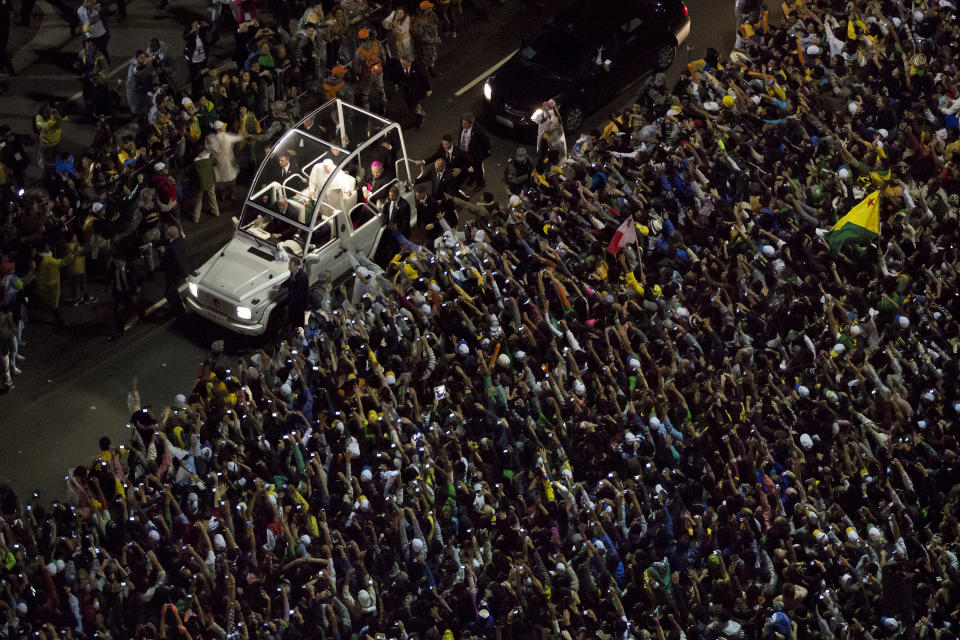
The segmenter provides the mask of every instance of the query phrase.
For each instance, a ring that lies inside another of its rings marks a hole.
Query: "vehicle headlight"
[[[188,282],[188,290],[190,295],[194,297],[198,297],[198,285],[193,282]]]
[[[483,95],[487,101],[492,101],[492,88],[489,82],[490,81],[486,81],[483,86]]]
[[[236,314],[239,319],[248,320],[252,318],[251,309],[248,307],[238,306],[236,310]]]

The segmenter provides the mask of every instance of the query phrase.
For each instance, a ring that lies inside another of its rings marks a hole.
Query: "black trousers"
[[[115,326],[117,333],[123,333],[125,329],[126,319],[131,311],[135,311],[139,318],[143,320],[144,314],[144,308],[140,299],[139,295],[133,292],[127,292],[115,291],[113,298],[113,310]]]
[[[178,278],[167,276],[165,288],[165,298],[170,305],[178,315],[184,314],[186,310],[180,295],[179,287],[183,280],[182,278]]]

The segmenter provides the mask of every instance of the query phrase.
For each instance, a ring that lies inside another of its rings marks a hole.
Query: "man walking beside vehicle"
[[[429,97],[432,93],[431,83],[425,69],[421,63],[407,58],[393,58],[388,62],[387,79],[402,96],[409,112],[414,116],[414,125],[417,130],[421,128],[426,114],[420,103],[425,97]]]
[[[458,138],[458,149],[467,156],[469,163],[467,170],[468,174],[463,184],[473,182],[479,190],[486,187],[483,165],[484,160],[491,155],[491,141],[489,135],[475,122],[476,118],[472,112],[465,112],[461,118],[461,127]]]
[[[160,264],[166,278],[165,285],[165,296],[167,301],[178,315],[184,315],[185,309],[180,294],[179,287],[184,281],[188,273],[184,243],[177,226],[172,224],[167,228],[168,239],[165,244],[165,250]]]

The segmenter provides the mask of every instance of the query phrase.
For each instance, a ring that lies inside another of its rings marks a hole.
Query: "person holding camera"
[[[151,105],[150,92],[158,85],[158,75],[154,63],[156,58],[139,49],[129,65],[125,87],[127,102],[131,112],[141,125],[145,125],[147,115]]]

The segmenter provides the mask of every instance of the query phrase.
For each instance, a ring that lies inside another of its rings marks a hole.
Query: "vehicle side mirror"
[[[234,215],[231,219],[234,228],[237,229],[239,226],[239,218],[235,216]]]

